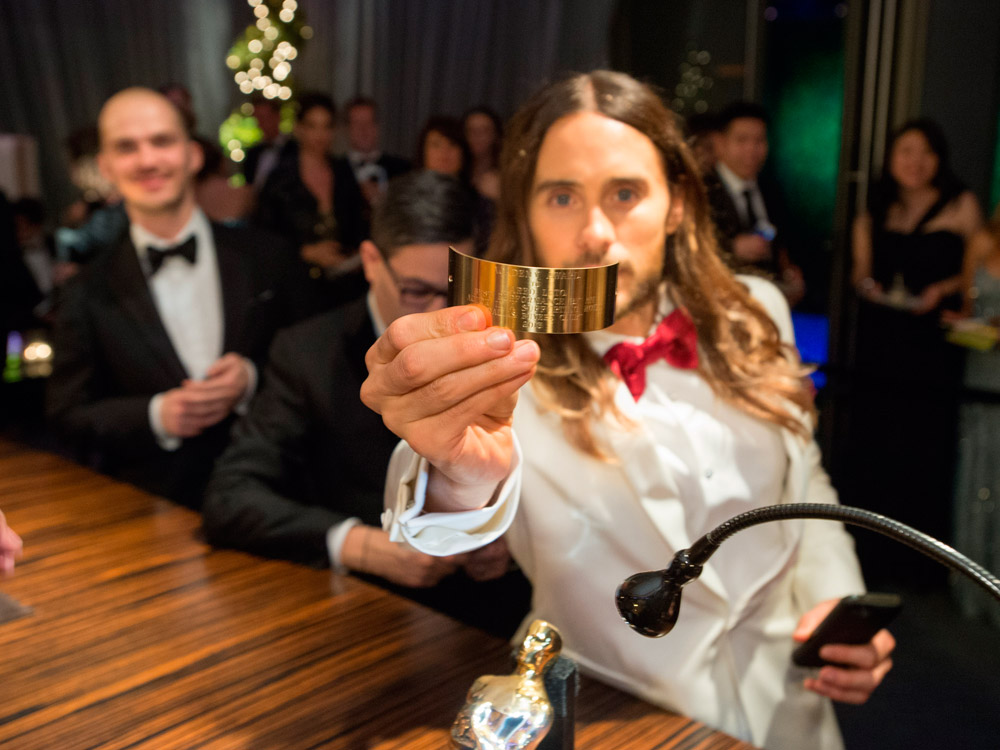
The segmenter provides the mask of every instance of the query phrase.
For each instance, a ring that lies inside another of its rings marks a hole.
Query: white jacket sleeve
[[[425,554],[441,556],[463,553],[486,545],[500,537],[511,525],[518,506],[521,482],[521,450],[515,434],[514,439],[514,454],[510,472],[502,484],[493,503],[481,509],[463,512],[433,513],[424,512],[429,466],[427,460],[415,453],[405,441],[401,441],[393,453],[387,472],[384,499],[385,510],[382,517],[383,529],[389,532],[391,541],[406,543]]]
[[[839,522],[816,519],[804,520],[798,561],[794,571],[794,596],[804,612],[824,600],[865,592],[865,584],[855,552],[853,538]],[[803,501],[813,503],[838,504],[838,496],[820,462],[820,450],[814,439],[805,448],[805,460],[811,469]]]
[[[794,595],[802,612],[825,600],[863,592],[865,587],[860,567],[855,554],[853,538],[840,523],[827,520],[812,519],[804,521],[798,560],[793,575]],[[803,446],[802,461],[809,471],[804,485],[794,501],[824,504],[839,504],[838,496],[822,466],[819,446],[813,438]],[[765,308],[778,327],[781,340],[794,346],[794,331],[789,308],[783,295],[773,284],[760,278],[741,276],[740,280],[746,283],[751,293]]]

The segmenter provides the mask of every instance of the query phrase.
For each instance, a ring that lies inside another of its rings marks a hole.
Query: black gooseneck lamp
[[[726,539],[745,528],[773,521],[791,519],[818,519],[835,520],[873,530],[909,546],[973,580],[1000,602],[1000,579],[958,551],[926,534],[887,517],[863,509],[836,505],[802,503],[768,506],[752,510],[729,519],[697,540],[690,548],[677,552],[669,567],[663,570],[638,573],[625,580],[616,591],[616,604],[623,619],[636,631],[648,637],[661,637],[674,627],[679,613],[682,587],[700,575],[704,565]]]

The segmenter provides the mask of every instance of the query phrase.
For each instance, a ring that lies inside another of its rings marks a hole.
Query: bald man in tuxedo
[[[101,171],[122,196],[130,224],[120,238],[102,250],[68,287],[58,316],[54,338],[54,368],[48,391],[48,414],[98,468],[152,492],[197,508],[214,461],[225,447],[234,413],[242,410],[256,388],[257,372],[276,329],[301,317],[302,299],[292,287],[291,253],[268,236],[212,224],[196,204],[193,179],[203,163],[202,150],[190,136],[180,112],[167,98],[150,89],[131,88],[114,95],[103,107],[99,118]]]

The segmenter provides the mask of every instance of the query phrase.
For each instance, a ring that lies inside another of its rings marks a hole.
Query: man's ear
[[[106,155],[103,150],[99,150],[95,157],[95,163],[101,176],[109,183],[114,184],[114,180],[109,172]]]
[[[359,253],[361,260],[365,277],[369,284],[373,283],[374,278],[377,270],[383,262],[382,256],[378,249],[371,240],[364,240],[359,247]]]
[[[666,223],[666,231],[669,236],[677,230],[684,218],[684,191],[680,188],[676,188],[671,191],[669,208]]]
[[[190,172],[193,175],[197,175],[201,170],[204,165],[204,151],[202,145],[196,140],[192,138],[188,141]]]

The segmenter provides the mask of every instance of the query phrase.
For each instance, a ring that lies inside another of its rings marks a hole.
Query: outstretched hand
[[[489,500],[493,488],[508,474],[513,453],[512,420],[518,389],[532,377],[539,358],[538,344],[529,340],[516,341],[511,330],[491,326],[491,315],[484,306],[467,305],[401,317],[392,323],[365,356],[369,374],[360,391],[363,402],[381,415],[388,428],[402,438],[434,467],[428,491],[428,509],[457,510],[481,506]]]

